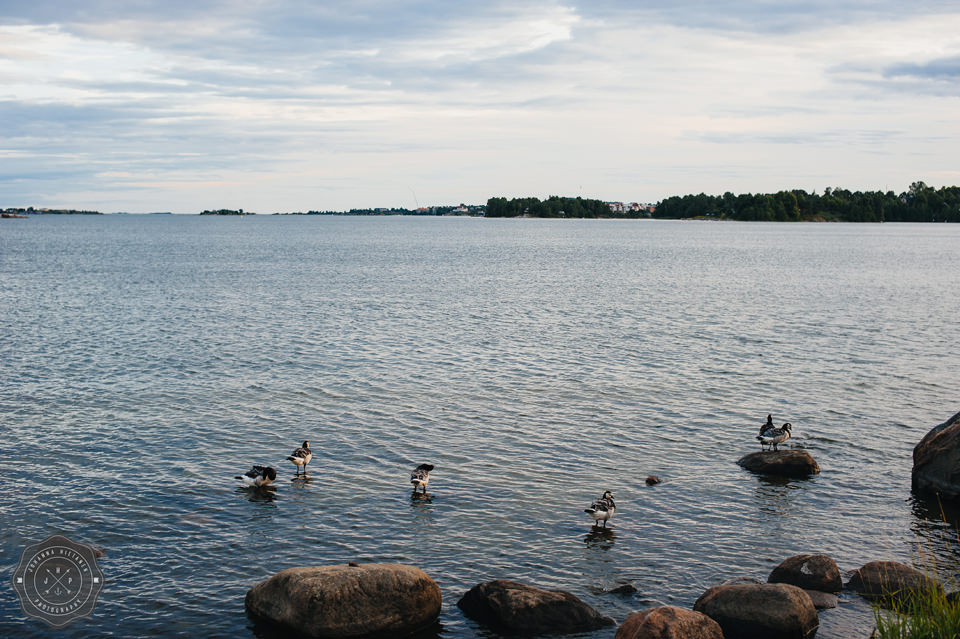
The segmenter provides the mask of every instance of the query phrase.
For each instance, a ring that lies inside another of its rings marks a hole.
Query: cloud
[[[564,193],[575,186],[604,199],[651,200],[685,190],[760,190],[779,176],[829,174],[834,185],[846,174],[867,188],[872,175],[904,174],[909,181],[946,159],[960,132],[945,116],[960,58],[960,11],[942,2],[918,2],[905,12],[894,2],[665,2],[623,3],[538,0],[480,3],[415,0],[345,2],[178,0],[171,2],[16,3],[0,16],[0,159],[11,182],[33,185],[28,194],[115,192],[131,199],[122,210],[226,207],[296,209],[405,204],[412,183],[423,199],[483,201],[490,196]],[[878,157],[930,157],[927,163],[880,166]]]
[[[907,77],[940,81],[952,81],[960,78],[960,54],[921,63],[902,63],[890,66],[885,69],[883,75],[888,78],[894,78]]]

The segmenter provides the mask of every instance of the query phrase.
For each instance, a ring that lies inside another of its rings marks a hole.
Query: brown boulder
[[[475,586],[465,593],[457,604],[468,617],[499,630],[519,634],[531,634],[550,633],[564,634],[594,630],[616,623],[613,619],[601,615],[594,609],[570,593],[546,590],[509,580],[496,580]]]
[[[726,639],[810,639],[815,635],[819,622],[816,610],[809,596],[800,588],[787,584],[770,584],[746,585],[714,586],[701,595],[695,603],[694,610],[706,614],[720,625]]]
[[[616,632],[615,639],[724,639],[723,632],[719,624],[709,617],[701,613],[672,606],[661,606],[630,614]]]
[[[806,450],[798,449],[789,449],[774,451],[757,451],[744,456],[737,461],[738,465],[752,472],[759,474],[801,478],[820,473],[820,467],[810,454]]]
[[[354,566],[298,567],[284,570],[251,588],[246,595],[245,606],[252,615],[292,629],[308,637],[325,638],[344,638],[380,634],[403,637],[435,623],[441,609],[441,591],[435,582],[421,570],[415,567],[395,564],[369,564]]]
[[[808,590],[813,590],[825,592],[839,592],[842,588],[842,579],[838,568],[834,560],[825,554],[801,554],[790,557],[785,560],[773,570],[768,578],[768,583],[787,583]]]
[[[913,452],[912,486],[915,491],[940,495],[944,499],[951,501],[960,501],[960,412],[945,422],[930,430],[917,445]]]
[[[878,599],[881,603],[888,604],[909,599],[925,592],[933,591],[942,595],[944,589],[940,583],[921,572],[905,564],[892,561],[875,561],[866,564],[854,572],[848,584],[849,588],[865,596]]]

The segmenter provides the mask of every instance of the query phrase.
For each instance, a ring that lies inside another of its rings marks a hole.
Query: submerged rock
[[[842,588],[842,579],[838,568],[834,560],[825,554],[801,554],[790,557],[785,560],[773,570],[768,578],[768,583],[787,583],[808,590],[827,592],[839,592]]]
[[[744,456],[738,460],[737,464],[752,472],[760,474],[802,478],[821,472],[818,464],[806,450],[798,449],[788,449],[790,450],[766,451],[758,451]]]
[[[917,445],[913,452],[912,486],[915,491],[936,494],[949,501],[960,501],[960,412],[945,422],[930,430]]]
[[[904,600],[933,591],[939,594],[943,594],[943,587],[938,581],[903,563],[891,561],[875,561],[866,564],[854,572],[848,584],[849,588],[863,595],[876,599],[885,604],[890,604],[898,600]]]
[[[703,613],[672,606],[661,606],[629,614],[617,631],[614,639],[724,639],[723,631],[718,623]]]
[[[300,567],[284,570],[249,590],[245,600],[246,609],[253,615],[294,630],[308,637],[325,638],[361,637],[375,634],[403,637],[436,623],[441,607],[441,591],[435,582],[417,567],[395,564],[368,564],[354,566]]]
[[[811,600],[817,610],[829,609],[836,608],[839,603],[839,598],[836,594],[815,590],[805,589],[805,591]]]
[[[788,584],[744,584],[714,586],[701,595],[694,604],[694,610],[706,614],[720,625],[726,639],[811,639],[816,633],[819,622],[814,604],[804,590]]]
[[[545,590],[510,580],[496,580],[473,586],[460,600],[457,605],[468,617],[498,630],[519,634],[532,634],[551,633],[564,634],[594,630],[615,624],[615,620],[604,616],[572,594],[562,591]]]

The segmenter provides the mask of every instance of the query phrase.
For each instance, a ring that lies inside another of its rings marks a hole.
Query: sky
[[[612,201],[656,202],[670,195],[773,192],[793,188],[822,192],[825,187],[903,192],[917,179],[934,186],[960,185],[960,2],[951,1],[769,0],[544,1],[356,0],[341,2],[301,0],[62,0],[0,1],[0,208],[28,206],[135,212],[239,209],[260,213],[485,203],[489,197],[581,196]]]

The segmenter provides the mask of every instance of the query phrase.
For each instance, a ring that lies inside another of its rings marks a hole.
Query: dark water
[[[934,561],[945,574],[957,573],[957,528],[942,522],[935,506],[913,502],[909,489],[912,448],[927,430],[958,411],[960,225],[843,225],[383,218],[212,218],[159,216],[47,217],[0,223],[0,574],[0,636],[165,636],[250,637],[260,633],[243,611],[243,596],[251,585],[286,567],[347,562],[402,562],[423,567],[444,591],[441,637],[490,636],[454,606],[463,592],[480,581],[504,577],[571,591],[615,619],[658,602],[688,607],[709,586],[736,575],[764,578],[785,556],[826,551],[846,572],[872,560]],[[107,583],[93,617],[56,632],[23,617],[8,579],[24,547],[56,532],[102,547]],[[754,433],[767,413],[794,426],[793,444],[811,450],[824,471],[810,481],[772,482],[742,471],[734,461],[755,448]],[[868,636],[869,610],[849,597],[839,610],[824,613],[820,637]],[[274,498],[240,492],[233,477],[257,461],[282,469]],[[582,508],[609,488],[620,507],[608,535],[594,534]],[[305,438],[314,445],[309,481],[292,481],[294,467],[283,459]],[[428,500],[411,499],[408,471],[421,462],[435,463]],[[604,592],[628,582],[639,590],[628,597]],[[649,473],[665,479],[652,489],[643,483]],[[611,638],[612,628],[586,637]]]

